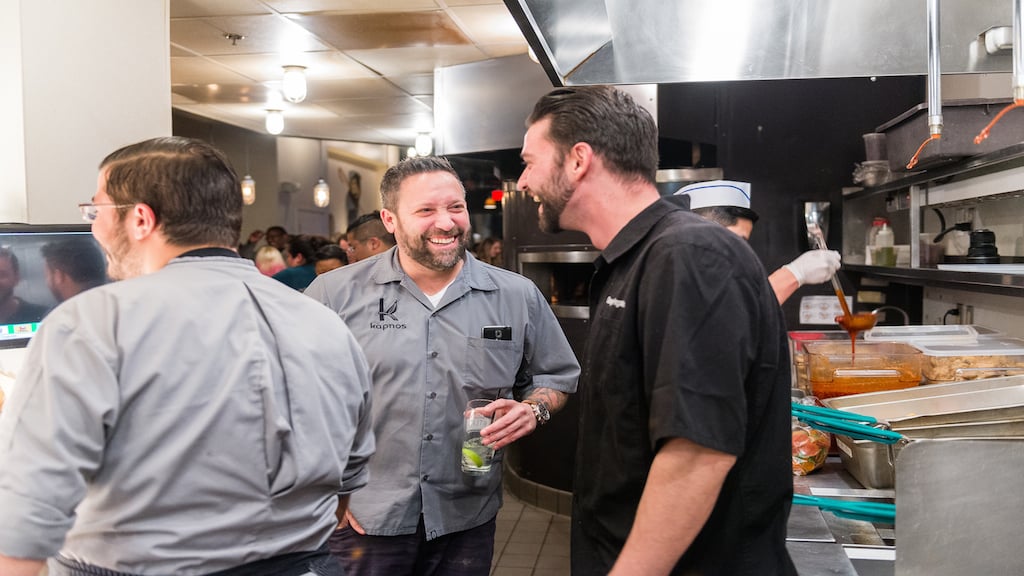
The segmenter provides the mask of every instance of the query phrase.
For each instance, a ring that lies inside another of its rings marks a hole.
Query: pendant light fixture
[[[433,141],[431,133],[419,133],[415,140],[415,149],[418,156],[430,156],[433,150]]]
[[[323,208],[328,206],[330,202],[330,191],[329,186],[323,178],[320,178],[315,186],[313,187],[314,201],[315,206]]]
[[[406,153],[406,157],[409,158],[414,158],[418,156],[417,149],[413,146],[411,146],[407,148]]]
[[[298,65],[287,65],[283,67],[284,73],[282,79],[282,92],[285,99],[290,102],[295,103],[303,102],[307,95],[307,84],[305,74],[305,67]]]
[[[267,132],[273,135],[278,135],[283,132],[284,124],[284,119],[282,110],[274,109],[266,109],[266,115],[265,126]]]
[[[322,176],[313,187],[313,197],[314,205],[321,208],[327,207],[330,202],[330,189],[328,184]],[[322,173],[325,173],[326,167],[326,151],[321,147],[322,161]]]
[[[248,138],[246,138],[246,147],[245,151],[246,167],[246,174],[242,179],[240,183],[241,187],[242,200],[244,205],[251,205],[255,203],[255,181],[251,176],[249,170],[249,145]]]

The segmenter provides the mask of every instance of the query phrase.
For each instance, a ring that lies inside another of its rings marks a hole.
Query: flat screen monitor
[[[101,249],[92,236],[88,225],[46,225],[0,224],[0,348],[16,348],[26,346],[34,333],[38,330],[40,321],[61,302],[89,288],[106,283],[106,259]]]

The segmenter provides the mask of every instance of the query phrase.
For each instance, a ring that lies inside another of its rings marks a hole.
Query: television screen
[[[61,302],[87,289],[107,282],[105,256],[92,236],[88,225],[0,225],[0,348],[25,347],[46,314]]]

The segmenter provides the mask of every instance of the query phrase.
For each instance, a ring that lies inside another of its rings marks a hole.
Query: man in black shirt
[[[627,95],[610,87],[558,88],[541,99],[530,116],[522,156],[526,164],[518,186],[540,201],[541,228],[552,233],[564,228],[584,231],[601,252],[590,292],[591,327],[581,380],[581,419],[573,502],[572,567],[573,575],[609,574],[793,575],[795,571],[784,544],[791,497],[789,375],[784,326],[779,306],[754,253],[738,235],[661,199],[653,182],[657,163],[657,129],[651,116]]]

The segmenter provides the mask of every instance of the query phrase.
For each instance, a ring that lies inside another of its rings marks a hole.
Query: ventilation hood
[[[924,75],[928,72],[926,2],[920,0],[504,0],[554,85],[623,84],[648,84],[744,80]],[[1012,68],[1010,51],[1005,45],[991,53],[986,50],[985,31],[1012,26],[1012,0],[942,0],[941,23],[942,74],[1009,72]]]

